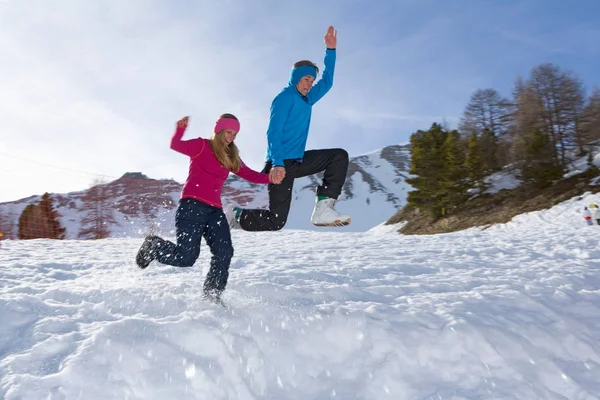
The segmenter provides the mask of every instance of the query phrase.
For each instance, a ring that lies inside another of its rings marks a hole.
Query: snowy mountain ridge
[[[94,194],[92,188],[64,194],[52,194],[55,209],[61,216],[61,223],[67,229],[66,238],[70,239],[81,238],[91,208],[97,208],[93,203],[101,203],[105,214],[103,219],[112,237],[141,237],[151,228],[165,234],[172,234],[174,227],[174,214],[183,184],[170,180],[149,179],[141,173],[127,173],[117,180],[101,185]],[[370,153],[350,158],[347,180],[337,206],[338,210],[352,216],[352,225],[341,229],[347,231],[365,231],[385,221],[405,205],[410,186],[404,182],[408,175],[410,153],[408,145],[392,145]],[[310,224],[310,215],[314,205],[316,188],[320,182],[320,175],[296,179],[294,186],[294,195],[286,229],[333,230],[338,228],[316,228]],[[267,186],[250,183],[231,173],[223,189],[222,203],[232,202],[243,207],[267,208],[268,203]],[[15,234],[19,216],[27,205],[39,202],[41,195],[36,195],[24,199],[0,204],[0,214],[6,218],[4,225],[11,223]]]

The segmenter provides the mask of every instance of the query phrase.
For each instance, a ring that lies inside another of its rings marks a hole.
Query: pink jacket
[[[221,195],[223,185],[228,176],[230,171],[220,164],[215,156],[210,146],[209,139],[199,138],[188,140],[181,140],[186,129],[177,127],[172,137],[170,147],[174,150],[190,157],[190,164],[188,177],[183,187],[181,198],[193,198],[215,207],[222,208]],[[249,168],[242,162],[240,170],[235,174],[242,178],[253,183],[262,184],[269,184],[269,179],[268,174],[260,173]]]

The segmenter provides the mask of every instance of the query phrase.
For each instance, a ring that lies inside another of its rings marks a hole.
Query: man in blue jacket
[[[325,67],[321,79],[313,86],[318,73],[318,68],[314,63],[305,60],[295,63],[290,75],[289,83],[274,99],[271,106],[267,138],[268,145],[264,173],[270,173],[271,181],[279,184],[268,184],[269,202],[269,210],[226,207],[225,211],[233,228],[238,224],[243,229],[249,231],[272,231],[282,229],[286,223],[291,204],[294,179],[324,172],[322,185],[318,186],[316,204],[311,217],[311,222],[317,226],[342,226],[350,223],[350,217],[337,212],[334,207],[345,181],[348,168],[348,154],[344,149],[305,150],[310,124],[312,106],[322,98],[332,87],[336,56],[337,33],[333,26],[329,26],[325,38],[326,50],[324,60]]]

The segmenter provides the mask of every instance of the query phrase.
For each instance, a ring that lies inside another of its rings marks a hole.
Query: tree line
[[[494,89],[480,89],[475,91],[466,106],[456,130],[435,122],[427,131],[419,130],[411,135],[411,178],[406,181],[416,189],[408,193],[408,204],[428,212],[435,217],[439,217],[467,200],[472,191],[483,193],[488,187],[486,176],[507,168],[524,183],[540,187],[546,187],[562,177],[573,160],[587,155],[589,167],[595,168],[592,164],[592,151],[600,140],[600,89],[596,88],[587,96],[583,83],[576,75],[551,63],[543,63],[532,69],[527,79],[516,79],[511,98],[504,97]]]
[[[44,193],[39,202],[27,205],[20,214],[15,227],[13,222],[15,215],[11,212],[0,216],[0,230],[6,239],[11,239],[15,237],[21,240],[44,238],[53,239],[64,239],[66,235],[66,228],[62,226],[60,216],[54,207],[54,200],[49,193]],[[109,225],[115,222],[109,202],[109,194],[103,181],[95,180],[90,188],[81,199],[81,214],[80,227],[77,237],[81,239],[102,239],[110,236]]]
[[[18,223],[18,239],[34,239],[39,238],[64,239],[65,235],[65,228],[61,226],[58,213],[54,210],[53,201],[49,193],[45,193],[38,204],[31,204],[27,205],[21,214]]]

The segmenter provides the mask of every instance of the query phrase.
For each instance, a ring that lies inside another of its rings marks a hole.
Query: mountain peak
[[[150,180],[150,178],[144,174],[140,172],[127,172],[119,179],[133,179]]]

